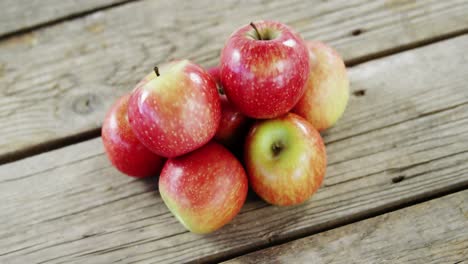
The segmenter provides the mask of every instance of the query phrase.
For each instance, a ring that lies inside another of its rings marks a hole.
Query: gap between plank
[[[341,220],[326,226],[319,226],[298,234],[282,239],[278,239],[269,243],[254,248],[242,249],[236,252],[228,253],[224,256],[206,260],[202,259],[198,260],[204,263],[218,263],[230,260],[240,256],[244,255],[272,247],[281,245],[300,239],[338,228],[344,226],[392,212],[412,206],[417,204],[426,202],[440,198],[444,196],[468,190],[468,181],[464,184],[458,185],[439,190],[434,193],[428,193],[422,194],[414,199],[397,204],[397,203],[385,205],[386,207],[377,209],[374,211],[364,212],[346,219]]]
[[[72,136],[44,142],[40,144],[20,150],[0,155],[0,165],[20,160],[32,156],[47,152],[95,138],[100,137],[101,126],[90,131],[86,131]],[[416,49],[453,38],[468,34],[468,28],[465,29],[442,35],[434,37],[408,44],[370,54],[350,60],[345,60],[345,64],[349,69],[360,64],[379,59],[414,49]],[[103,7],[73,15],[68,19],[54,20],[57,22],[49,22],[40,26],[36,26],[39,28],[44,27],[65,21],[71,19],[82,17],[97,11],[108,9],[117,6],[132,2],[140,1],[142,0],[130,0],[127,2],[119,3],[104,7]],[[27,30],[23,33],[38,29],[36,28]],[[0,37],[0,41],[2,41],[3,37]]]
[[[370,61],[386,57],[391,55],[410,50],[419,48],[443,41],[453,38],[468,34],[468,28],[464,29],[437,36],[432,37],[411,43],[405,44],[395,47],[373,53],[368,54],[363,56],[348,60],[345,63],[347,67],[351,67]]]
[[[102,11],[124,5],[133,2],[140,1],[142,0],[124,0],[126,1],[110,4],[105,6],[93,8],[88,10],[81,11],[60,17],[55,18],[45,22],[40,23],[20,29],[11,31],[0,36],[0,42],[13,37],[17,37],[19,35],[27,34],[33,31],[39,30],[48,27],[53,26],[60,23],[78,19],[96,12]]]
[[[96,138],[101,136],[101,127],[94,129],[73,135],[68,137],[60,138],[54,140],[48,141],[29,147],[25,148],[21,150],[3,154],[4,155],[0,155],[0,166],[8,163],[13,162],[36,155],[47,152],[55,150],[71,145]]]

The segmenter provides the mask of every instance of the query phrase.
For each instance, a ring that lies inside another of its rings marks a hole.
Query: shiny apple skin
[[[240,162],[223,146],[214,142],[210,142],[204,146],[186,155],[169,159],[164,166],[159,181],[159,191],[166,205],[181,223],[191,232],[203,234],[212,232],[222,227],[237,215],[245,201],[248,189],[248,183],[246,173]]]
[[[108,112],[104,121],[102,129],[102,139],[107,156],[111,162],[118,170],[127,175],[134,177],[140,178],[159,175],[165,159],[153,153],[142,144],[136,137],[129,125],[127,116],[128,102],[131,94],[127,94],[118,99]]]
[[[241,113],[232,105],[224,95],[220,95],[222,112],[222,115],[219,127],[215,135],[214,139],[228,148],[236,152],[240,149],[242,149],[243,142],[248,132],[252,120]]]
[[[221,86],[220,71],[220,70],[219,66],[215,66],[208,68],[208,70],[207,70],[210,75],[214,78],[217,83],[217,84]]]
[[[245,115],[258,119],[273,118],[284,114],[291,110],[305,92],[305,84],[309,75],[309,62],[308,51],[302,38],[286,25],[272,21],[259,21],[254,23],[262,35],[271,37],[271,40],[258,40],[254,29],[249,25],[244,26],[233,33],[226,43],[221,53],[220,76],[222,85],[230,102]]]
[[[219,87],[218,88],[221,104],[222,113],[219,127],[214,137],[215,140],[223,145],[232,151],[236,153],[241,152],[244,140],[247,133],[249,129],[251,123],[251,119],[244,115],[233,106],[229,101],[223,91],[220,81],[219,73],[219,67],[215,66],[208,69],[208,71],[212,77],[216,80]]]
[[[246,139],[245,156],[245,163],[250,185],[257,194],[266,201],[274,205],[284,206],[301,204],[310,198],[322,184],[326,169],[326,150],[322,139],[318,131],[304,119],[296,114],[289,113],[275,119],[258,121],[251,129]],[[274,143],[282,146],[282,150],[275,154],[273,147]]]
[[[296,105],[292,111],[303,117],[307,120],[319,131],[325,130],[333,126],[342,116],[346,108],[349,98],[349,81],[345,64],[338,52],[328,45],[318,41],[307,41],[306,44],[309,50],[311,63],[310,76],[306,86],[306,90],[303,96]]]
[[[215,81],[208,72],[201,67],[187,60],[182,60],[169,63],[159,68],[160,75],[135,89],[130,99],[128,113],[130,124],[137,137],[145,146],[158,155],[165,157],[173,157],[183,155],[200,147],[208,142],[215,134],[221,118],[221,106]]]

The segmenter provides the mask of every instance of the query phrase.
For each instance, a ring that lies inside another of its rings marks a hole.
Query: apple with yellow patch
[[[311,197],[321,185],[325,174],[326,166],[326,153],[323,141],[319,133],[304,118],[292,113],[274,119],[259,121],[252,127],[247,137],[244,157],[250,184],[254,191],[262,198],[269,203],[282,206],[301,204]]]
[[[208,72],[198,65],[186,60],[179,60],[163,65],[160,69],[156,68],[154,78],[149,75],[135,88],[129,100],[128,116],[130,124],[137,138],[148,148],[153,152],[164,157],[173,157],[185,154],[198,148],[207,143],[215,134],[221,118],[221,106],[215,81]]]
[[[245,201],[248,188],[247,176],[241,164],[226,148],[215,142],[211,142],[206,145],[188,154],[168,160],[164,166],[159,181],[159,190],[162,198],[169,209],[176,217],[189,231],[202,234],[212,232],[222,227],[237,215]]]
[[[296,105],[292,111],[303,117],[311,123],[317,130],[322,131],[334,125],[344,113],[349,97],[349,81],[345,65],[339,54],[331,47],[319,41],[307,41],[306,45],[309,51],[309,55],[311,64],[309,79],[306,85],[306,90],[303,96]]]

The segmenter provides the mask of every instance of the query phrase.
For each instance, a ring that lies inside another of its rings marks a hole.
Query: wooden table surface
[[[402,0],[218,1],[87,0],[79,1],[64,0],[25,1],[4,0],[0,5],[0,263],[172,263],[195,262],[262,263],[460,263],[468,261],[468,0]],[[279,20],[295,28],[306,39],[319,39],[334,46],[346,60],[351,83],[351,97],[344,116],[335,127],[323,133],[329,159],[324,185],[311,200],[300,206],[282,208],[268,205],[254,195],[250,195],[240,214],[221,230],[209,235],[195,235],[185,230],[169,212],[156,189],[157,179],[138,180],[123,176],[111,166],[105,155],[100,137],[100,126],[106,111],[116,98],[125,93],[156,64],[175,58],[188,58],[206,67],[216,65],[225,39],[239,26],[258,19]]]

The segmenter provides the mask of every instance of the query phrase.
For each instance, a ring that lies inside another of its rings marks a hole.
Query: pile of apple
[[[159,175],[159,190],[162,198],[169,209],[188,230],[197,233],[208,233],[218,229],[230,221],[240,210],[245,201],[249,185],[262,199],[271,204],[283,206],[300,204],[309,199],[322,183],[326,167],[326,153],[324,144],[319,132],[332,126],[344,112],[349,96],[349,83],[344,63],[338,54],[329,46],[317,41],[305,41],[287,25],[271,21],[259,21],[241,27],[231,35],[222,51],[219,66],[206,70],[189,60],[180,60],[169,62],[156,68],[137,84],[131,93],[120,98],[113,106],[107,115],[102,128],[102,138],[108,156],[113,165],[122,172],[134,177],[143,177]]]

